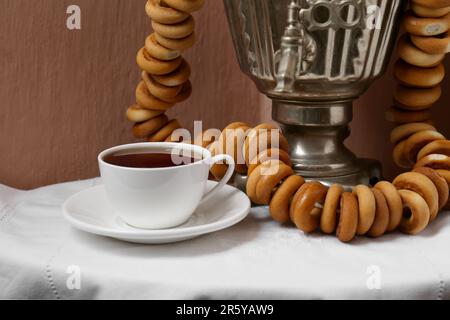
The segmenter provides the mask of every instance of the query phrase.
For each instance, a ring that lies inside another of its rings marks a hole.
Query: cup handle
[[[210,161],[210,167],[211,167],[216,163],[221,162],[219,161],[224,161],[228,164],[228,168],[226,174],[213,189],[206,194],[204,196],[201,201],[202,203],[210,199],[211,198],[227,184],[232,177],[234,173],[235,169],[235,164],[234,160],[231,156],[223,154],[222,155],[218,155],[213,157]]]

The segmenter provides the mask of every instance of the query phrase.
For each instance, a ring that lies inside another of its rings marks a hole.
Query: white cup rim
[[[179,170],[183,168],[187,168],[198,165],[204,164],[206,161],[207,165],[212,157],[212,156],[209,150],[200,146],[189,144],[183,143],[161,142],[144,142],[140,143],[135,143],[120,145],[113,147],[107,149],[101,152],[98,156],[98,162],[103,165],[111,168],[137,172],[155,172],[162,171]],[[201,154],[203,156],[202,160],[180,166],[175,166],[160,168],[137,168],[120,166],[114,165],[104,161],[104,157],[109,154],[125,150],[136,148],[142,148],[150,147],[155,149],[162,148],[171,149],[175,147],[192,151],[197,154]]]

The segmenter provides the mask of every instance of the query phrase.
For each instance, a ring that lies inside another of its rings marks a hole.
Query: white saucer
[[[87,189],[72,196],[63,205],[64,218],[74,227],[83,231],[94,234],[113,238],[128,242],[146,244],[156,244],[171,243],[190,239],[227,228],[240,222],[248,215],[251,205],[249,199],[244,193],[233,187],[227,185],[214,197],[201,205],[188,222],[176,228],[161,230],[154,230],[136,229],[126,224],[118,217],[108,201],[103,185]],[[208,190],[214,187],[218,182],[208,181]]]

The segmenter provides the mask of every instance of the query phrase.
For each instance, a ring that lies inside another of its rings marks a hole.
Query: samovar
[[[399,0],[224,0],[230,28],[241,69],[254,81],[258,89],[273,101],[273,119],[279,123],[290,144],[290,152],[295,172],[307,178],[319,180],[327,184],[340,183],[347,187],[381,178],[381,166],[378,161],[359,158],[343,144],[350,133],[349,125],[353,117],[353,101],[363,94],[374,81],[384,73],[392,51],[405,1]]]

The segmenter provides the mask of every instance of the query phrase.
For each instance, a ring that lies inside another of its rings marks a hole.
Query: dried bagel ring
[[[450,185],[450,170],[446,170],[438,169],[439,170],[435,170],[438,174],[446,180],[449,185]]]
[[[287,153],[288,149],[288,143],[285,137],[279,132],[278,139],[278,143],[276,143],[276,148],[272,142],[272,138],[269,133],[266,131],[255,137],[251,138],[247,137],[246,141],[245,139],[243,150],[245,162],[249,165],[251,165],[257,155],[263,152],[269,149],[279,149]],[[255,156],[251,160],[249,157],[255,154]]]
[[[450,6],[450,0],[413,0],[413,3],[423,6],[428,8],[437,9]]]
[[[406,143],[406,140],[404,140],[400,142],[394,147],[393,154],[393,158],[394,162],[397,166],[401,168],[408,169],[412,167],[413,166],[413,162],[411,161],[405,156],[404,147]]]
[[[445,155],[437,154],[431,154],[422,158],[416,163],[415,168],[424,167],[428,167],[436,170],[439,169],[446,170],[450,170],[450,157]]]
[[[257,199],[256,203],[263,205],[269,205],[274,188],[278,185],[285,179],[293,175],[294,173],[291,167],[288,166],[281,162],[280,161],[279,168],[275,169],[273,174],[262,175],[257,184],[256,189],[256,199]]]
[[[261,170],[262,170],[264,166],[270,166],[270,164],[271,160],[268,160],[260,165],[253,171],[251,175],[249,175],[247,180],[246,187],[246,194],[253,203],[256,199],[256,187],[259,180],[261,176]],[[211,170],[211,174],[215,175],[215,173]],[[216,144],[217,142],[213,143]]]
[[[148,138],[149,143],[150,142],[162,142],[166,140],[167,138],[171,136],[174,131],[181,128],[182,127],[178,120],[174,118],[174,120],[169,121],[166,125],[159,130]]]
[[[290,210],[290,217],[293,223],[301,230],[306,233],[310,233],[316,230],[319,226],[321,209],[315,207],[317,203],[324,203],[327,192],[327,187],[318,182],[309,182],[302,185],[293,198]]]
[[[437,140],[428,144],[420,150],[420,151],[417,156],[418,161],[427,156],[433,154],[440,154],[445,155],[450,157],[450,141],[448,140]]]
[[[164,61],[153,58],[146,50],[147,49],[143,48],[137,53],[137,63],[141,69],[153,75],[162,75],[170,73],[178,68],[182,62],[181,57],[175,59],[170,61]]]
[[[144,81],[141,81],[138,86],[136,90],[136,100],[138,105],[142,108],[153,110],[166,111],[171,108],[174,104],[165,102],[157,98],[150,93],[147,88]]]
[[[166,73],[162,75],[153,75],[153,79],[157,82],[163,85],[171,87],[175,86],[179,86],[184,84],[188,81],[191,74],[191,70],[189,65],[183,58],[181,62],[177,68],[170,72]]]
[[[131,121],[137,123],[146,121],[156,117],[164,113],[163,112],[163,111],[150,110],[141,108],[137,105],[131,105],[127,110],[127,118]]]
[[[221,145],[221,151],[222,153],[226,153],[228,151],[227,148],[233,147],[233,150],[235,150],[235,144],[229,144],[234,142],[235,141],[230,142],[227,140],[231,139],[229,138],[236,139],[235,130],[241,129],[242,131],[242,135],[245,136],[246,131],[249,127],[248,123],[242,122],[233,122],[224,128],[219,138],[219,141]]]
[[[410,64],[419,67],[424,67],[424,68],[437,66],[444,59],[445,55],[443,54],[430,54],[422,51],[413,45],[409,37],[404,35],[400,40],[397,48],[399,56],[405,61]]]
[[[429,130],[436,131],[436,128],[430,124],[422,122],[418,122],[420,123],[408,123],[397,127],[391,131],[390,139],[391,143],[395,145],[396,144],[408,138],[412,135],[418,132],[423,131],[427,131]]]
[[[155,33],[154,33],[147,37],[147,38],[145,42],[145,47],[148,53],[155,58],[164,61],[170,61],[175,59],[181,56],[181,52],[182,51],[169,49],[163,46],[157,42],[155,35]]]
[[[430,88],[412,88],[401,85],[398,85],[394,93],[394,100],[397,107],[404,110],[411,111],[418,111],[428,109],[436,102],[440,99],[442,92],[441,86],[440,85]]]
[[[231,156],[236,160],[235,171],[241,174],[245,174],[249,171],[243,155],[243,146],[245,139],[247,133],[250,128],[247,124],[243,124],[233,129],[229,129],[229,132],[225,132],[226,140],[229,141],[233,138],[233,150]]]
[[[439,196],[439,210],[443,209],[444,207],[447,203],[449,199],[449,187],[445,179],[439,175],[436,171],[430,168],[426,167],[425,167],[414,168],[414,172],[417,172],[422,174],[428,177],[435,185],[437,189]]]
[[[211,167],[210,171],[213,176],[218,180],[223,178],[226,174],[228,167],[228,165],[224,164],[216,164]],[[218,150],[220,149],[219,143],[220,142],[216,141],[209,145],[208,150],[211,152],[212,156],[215,156],[221,153]],[[249,197],[251,200],[250,196]]]
[[[445,76],[445,69],[442,63],[435,67],[429,68],[422,68],[411,65],[400,59],[399,58],[394,68],[394,74],[397,80],[403,84],[407,86],[422,88],[427,88],[434,87],[441,83]]]
[[[133,128],[133,133],[136,138],[145,138],[153,134],[159,130],[168,123],[168,119],[166,115],[161,115],[159,116],[151,119],[145,122],[135,124]]]
[[[419,4],[414,1],[412,1],[411,6],[411,8],[416,16],[426,18],[437,18],[442,17],[450,13],[450,6],[446,7],[438,8],[430,8]]]
[[[289,156],[286,151],[276,148],[272,148],[265,150],[260,153],[252,160],[247,164],[248,166],[248,172],[247,170],[248,175],[250,175],[254,169],[262,163],[266,161],[271,159],[275,160],[279,160],[289,166],[292,166],[292,164]]]
[[[254,128],[249,131],[244,143],[244,154],[245,162],[248,164],[260,153],[265,150],[274,147],[278,148],[287,152],[289,151],[289,147],[288,143],[286,139],[283,135],[280,129],[273,124],[263,123]],[[274,146],[272,143],[273,133],[274,131],[278,133],[274,136],[278,139],[278,145]]]
[[[225,153],[231,156],[235,161],[236,172],[243,174],[247,173],[248,169],[243,157],[242,153],[242,149],[243,143],[245,139],[246,134],[250,127],[246,123],[240,122],[235,122],[227,126],[222,132],[218,142],[220,148],[219,153]],[[216,164],[215,166],[227,166],[229,165],[223,164]]]
[[[193,33],[195,29],[195,22],[192,16],[191,16],[182,22],[177,24],[162,24],[157,22],[153,20],[151,24],[154,31],[160,35],[167,38],[172,39],[181,39],[185,38]]]
[[[365,185],[358,185],[353,189],[353,193],[355,194],[358,200],[358,210],[359,214],[357,231],[357,235],[365,235],[370,229],[374,221],[376,212],[376,201],[374,196],[370,188]]]
[[[450,171],[448,170],[436,170],[436,171],[441,177],[445,179],[450,189]],[[450,210],[450,202],[447,202],[446,206],[444,208],[448,210]]]
[[[440,35],[433,37],[415,36],[411,36],[411,40],[415,46],[425,52],[432,54],[445,54],[450,52],[450,30]]]
[[[142,78],[149,92],[156,97],[162,100],[177,97],[175,96],[179,95],[183,87],[182,85],[178,86],[173,86],[171,87],[163,85],[154,80],[152,76],[150,75],[145,71],[143,71],[142,74]]]
[[[450,28],[450,14],[440,18],[423,18],[415,16],[412,11],[408,11],[403,21],[403,25],[406,31],[412,35],[425,36],[433,36],[441,34],[447,32]]]
[[[281,185],[275,192],[270,203],[270,213],[273,219],[281,223],[285,223],[290,220],[289,209],[291,202],[292,197],[305,182],[303,178],[297,175],[292,175],[284,181]]]
[[[344,188],[340,185],[334,183],[329,189],[326,196],[324,204],[320,221],[320,228],[323,232],[327,234],[331,234],[335,232],[337,223],[337,218],[338,214],[337,212],[339,208],[341,196],[344,192]]]
[[[389,223],[387,229],[388,233],[394,230],[399,226],[403,213],[403,207],[401,198],[397,190],[393,184],[387,181],[382,181],[377,183],[374,188],[380,191],[384,196],[387,202],[389,210]]]
[[[161,100],[164,100],[165,102],[172,103],[180,103],[186,100],[191,96],[192,92],[192,86],[190,81],[189,80],[183,84],[182,87],[182,88],[178,95],[172,98],[165,98]]]
[[[192,33],[192,34],[184,38],[178,39],[172,39],[164,37],[162,35],[155,33],[155,36],[158,43],[167,48],[174,50],[184,51],[190,48],[195,44],[196,38],[195,32]]]
[[[406,209],[410,210],[412,216],[408,217],[402,217],[402,220],[400,224],[400,230],[405,233],[413,235],[417,234],[421,232],[426,228],[428,224],[430,219],[430,215],[429,208],[426,202],[420,195],[415,192],[408,190],[399,190],[399,193],[402,199],[403,204]]]
[[[263,175],[263,173],[266,174],[270,172],[271,168],[276,167],[280,168],[281,162],[276,160],[268,160],[256,168],[248,178],[247,180],[246,189],[247,196],[249,197],[252,202],[256,203],[257,199],[256,191],[257,187],[259,181]]]
[[[340,210],[339,220],[337,229],[336,234],[340,241],[345,242],[349,242],[355,238],[358,225],[358,202],[356,196],[352,193],[348,192],[344,192],[341,197]]]
[[[386,231],[388,227],[389,223],[389,209],[387,201],[382,192],[375,188],[372,189],[374,195],[376,203],[376,212],[374,221],[370,229],[367,233],[368,236],[373,237],[379,237],[383,235]]]
[[[183,12],[187,12],[191,13],[200,9],[201,9],[204,4],[204,0],[164,0],[165,3],[169,6]]]
[[[395,107],[391,107],[385,113],[387,121],[397,124],[403,124],[415,122],[422,122],[430,120],[432,116],[430,110],[412,111],[404,111],[399,109]]]
[[[419,152],[423,147],[432,142],[438,140],[442,140],[446,138],[440,133],[432,130],[427,131],[422,131],[414,134],[408,138],[405,142],[403,149],[404,154],[406,159],[410,162],[415,163]]]
[[[185,20],[189,17],[189,13],[181,11],[169,6],[162,5],[161,0],[148,0],[146,4],[145,9],[147,14],[151,19],[160,23],[167,24],[174,24],[179,23]]]
[[[428,204],[430,216],[432,221],[437,216],[439,208],[439,195],[436,187],[432,181],[426,176],[420,173],[416,172],[408,172],[400,175],[394,179],[393,184],[398,190],[410,190],[418,193],[421,197],[425,199],[426,203]]]

